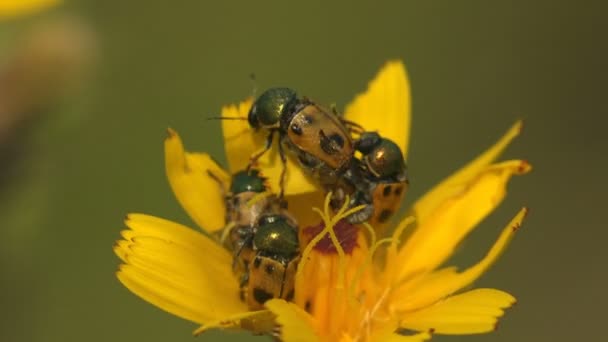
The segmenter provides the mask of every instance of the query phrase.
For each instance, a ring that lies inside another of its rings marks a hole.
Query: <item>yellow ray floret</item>
[[[314,324],[312,321],[312,317],[306,313],[303,309],[292,303],[289,303],[280,299],[272,299],[265,304],[266,307],[277,316],[277,323],[279,324],[280,334],[283,341],[296,342],[310,342],[321,341],[314,330]]]
[[[130,214],[125,222],[130,229],[123,232],[124,240],[119,241],[114,248],[115,252],[124,262],[117,274],[120,281],[131,291],[160,308],[182,318],[201,324],[224,320],[247,311],[247,306],[238,299],[238,285],[231,271],[232,256],[215,242],[201,234],[181,225],[155,217],[139,214]]]
[[[370,83],[367,90],[363,93],[358,95],[345,109],[345,118],[361,125],[368,131],[377,131],[383,136],[394,141],[401,149],[405,157],[407,153],[410,131],[411,109],[410,86],[405,67],[401,61],[396,60],[386,63]]]
[[[409,329],[419,330],[432,329],[433,333],[446,334],[476,334],[489,332],[495,330],[498,318],[504,315],[504,309],[508,308],[515,303],[515,298],[509,294],[505,292],[493,289],[477,289],[458,295],[450,297],[428,308],[407,315],[401,325]]]
[[[401,266],[402,271],[397,274],[397,281],[406,278],[414,272],[427,272],[434,269],[444,262],[453,252],[456,247],[478,223],[496,208],[502,201],[506,194],[506,186],[509,180],[513,175],[524,174],[530,170],[529,163],[522,161],[514,160],[491,165],[464,186],[463,191],[452,198],[447,199],[422,223],[417,221],[418,227],[406,242],[392,262]]]
[[[167,176],[172,189],[177,199],[188,214],[198,226],[209,232],[217,231],[225,226],[224,214],[225,206],[223,198],[222,187],[217,180],[221,180],[224,188],[228,187],[230,176],[207,154],[185,152],[180,136],[170,128],[165,143],[165,164]],[[210,171],[216,178],[209,176]]]
[[[394,298],[391,310],[395,312],[411,312],[432,304],[470,285],[482,275],[498,258],[504,251],[515,234],[519,229],[527,213],[527,209],[523,207],[504,229],[495,243],[483,259],[475,265],[459,273],[454,267],[445,268],[428,274],[423,274],[418,279],[414,279],[402,284],[400,288],[393,293]]]
[[[424,222],[426,219],[436,207],[447,199],[463,191],[467,184],[496,159],[516,137],[520,134],[522,127],[522,122],[518,121],[493,145],[468,164],[444,180],[429,191],[412,206],[418,222]]]

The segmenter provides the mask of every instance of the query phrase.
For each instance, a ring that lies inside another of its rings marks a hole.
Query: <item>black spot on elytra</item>
[[[387,209],[383,209],[379,214],[377,217],[378,222],[383,223],[384,223],[391,217],[393,213],[392,210]]]
[[[294,298],[295,294],[294,289],[291,289],[287,295],[286,294],[285,300],[288,301],[292,301]]]
[[[256,269],[260,267],[262,260],[259,256],[256,256],[253,262],[254,269],[255,267]]]
[[[292,124],[290,127],[291,131],[295,134],[299,136],[301,136],[303,134],[303,130],[302,129],[299,125],[295,124]]]
[[[254,300],[260,304],[264,304],[268,300],[273,298],[273,295],[263,289],[259,288],[254,288],[253,291],[253,296]]]
[[[328,154],[332,155],[340,152],[344,145],[344,139],[339,133],[334,133],[328,136],[325,134],[323,130],[319,130],[319,139],[320,139],[319,143],[322,150]]]
[[[305,304],[304,308],[306,312],[311,313],[311,304],[310,300],[307,300],[305,303]]]
[[[265,271],[268,275],[272,275],[273,274],[275,270],[275,266],[271,264],[267,264],[265,267]]]
[[[245,292],[244,289],[241,289],[239,292],[239,297],[241,301],[245,302],[246,298],[245,296]]]
[[[330,140],[336,144],[341,148],[345,147],[344,146],[344,139],[340,134],[336,133],[334,133],[328,137]]]
[[[394,192],[396,196],[400,196],[403,190],[403,186],[396,186],[395,190]]]
[[[308,115],[304,115],[303,120],[303,121],[309,125],[313,123],[314,122],[314,118],[312,116]]]
[[[383,195],[384,197],[388,197],[390,194],[392,190],[392,189],[391,185],[386,186],[383,190]]]

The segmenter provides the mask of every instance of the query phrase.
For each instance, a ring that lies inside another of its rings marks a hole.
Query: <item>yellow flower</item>
[[[290,211],[299,221],[303,252],[296,276],[294,303],[273,299],[266,303],[267,310],[251,312],[239,298],[238,282],[232,272],[232,254],[211,237],[225,226],[224,205],[220,183],[208,176],[209,170],[224,183],[229,182],[230,174],[246,167],[250,156],[263,145],[265,134],[251,129],[246,121],[224,120],[222,125],[230,172],[223,171],[207,154],[186,152],[178,135],[171,129],[165,143],[165,159],[167,176],[177,199],[191,217],[207,234],[202,234],[176,223],[141,214],[129,214],[122,238],[115,246],[115,253],[124,261],[116,275],[126,287],[147,301],[173,314],[201,325],[195,334],[216,327],[238,327],[258,332],[273,332],[285,341],[421,341],[431,338],[431,333],[450,334],[475,334],[493,330],[497,320],[515,300],[510,294],[494,289],[479,289],[458,293],[477,279],[500,255],[523,220],[526,210],[522,209],[507,226],[487,255],[477,264],[463,271],[450,267],[440,268],[470,231],[503,200],[508,179],[513,175],[527,173],[531,168],[524,160],[493,162],[520,131],[521,123],[517,123],[494,145],[463,168],[439,184],[414,204],[409,215],[400,222],[388,238],[376,237],[372,227],[355,227],[340,220],[358,208],[343,208],[336,213],[330,212],[328,202],[314,184],[307,179],[296,164],[289,159],[286,193]],[[410,116],[409,86],[402,62],[394,61],[386,64],[371,83],[367,91],[346,108],[345,117],[396,142],[407,156]],[[260,158],[260,166],[276,190],[281,166],[275,149]],[[222,116],[245,118],[253,102],[249,99],[237,105],[223,107]],[[417,333],[403,337],[404,328]],[[323,208],[314,212],[311,207]]]
[[[25,15],[32,13],[39,10],[54,6],[60,3],[60,0],[4,0],[0,2],[0,19]]]

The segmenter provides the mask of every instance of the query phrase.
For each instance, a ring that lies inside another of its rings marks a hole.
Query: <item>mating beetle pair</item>
[[[408,182],[405,163],[402,152],[394,142],[374,132],[367,132],[360,126],[339,116],[335,111],[328,111],[307,98],[299,98],[294,90],[287,88],[271,88],[263,93],[254,103],[247,118],[250,126],[254,129],[264,129],[269,131],[265,149],[251,157],[250,165],[271,148],[275,134],[279,135],[279,154],[284,165],[281,175],[281,198],[284,190],[286,156],[283,150],[283,144],[297,158],[302,168],[319,183],[324,190],[333,192],[332,205],[336,208],[342,204],[347,194],[351,199],[350,207],[365,205],[364,209],[352,215],[348,219],[352,224],[368,222],[373,226],[385,223],[397,209],[407,189]],[[356,150],[362,154],[360,158],[355,157]]]
[[[228,248],[233,251],[233,268],[240,281],[241,299],[246,302],[251,310],[260,310],[268,299],[281,298],[289,301],[293,299],[295,274],[299,260],[298,224],[286,210],[282,200],[268,191],[265,178],[255,169],[239,171],[233,175],[229,189],[224,189],[226,208],[226,224],[221,239]],[[213,174],[208,173],[211,177],[216,179],[220,185],[224,184]]]

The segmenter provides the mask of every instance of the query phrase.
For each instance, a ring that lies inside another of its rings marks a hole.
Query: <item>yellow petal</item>
[[[217,231],[225,226],[225,209],[224,198],[221,185],[207,173],[210,172],[224,182],[225,189],[230,177],[209,155],[198,153],[189,153],[185,151],[179,135],[170,128],[165,143],[165,164],[167,176],[172,189],[178,201],[195,223],[208,232]]]
[[[425,330],[432,329],[434,333],[445,334],[476,334],[489,332],[495,330],[498,318],[504,315],[504,309],[508,308],[515,303],[515,298],[508,293],[493,289],[477,289],[465,293],[450,297],[441,302],[422,310],[408,314],[402,321],[402,327],[409,329],[420,330]]]
[[[222,320],[247,311],[247,307],[238,297],[239,290],[237,281],[231,271],[232,259],[230,253],[202,234],[175,223],[155,217],[138,214],[130,214],[125,222],[130,229],[124,232],[125,240],[119,241],[115,247],[115,252],[124,262],[117,274],[118,279],[128,288],[137,295],[156,306],[179,317],[201,324]]]
[[[260,311],[255,311],[245,312],[226,317],[221,320],[213,321],[209,322],[193,331],[193,335],[197,336],[211,329],[217,328],[222,329],[238,328],[247,330],[255,334],[271,334],[275,324],[275,316],[267,310]]]
[[[312,208],[322,208],[323,206],[325,195],[319,191],[317,191],[299,195],[287,196],[289,214],[290,212],[297,220],[300,229],[318,224],[321,220],[318,213],[314,212]]]
[[[506,248],[513,237],[520,227],[527,213],[527,209],[523,207],[503,230],[501,234],[495,243],[483,259],[475,265],[462,272],[457,272],[456,268],[450,267],[438,270],[422,277],[422,279],[414,283],[408,283],[402,284],[401,288],[395,291],[392,297],[392,310],[399,312],[409,312],[423,308],[436,302],[446,297],[471,284],[481,276],[498,258]]]
[[[250,127],[247,120],[222,120],[222,126],[225,149],[231,174],[244,169],[249,165],[251,156],[264,148],[269,132],[265,130],[255,130]],[[314,184],[302,171],[297,161],[290,157],[287,161],[287,168],[285,190],[285,195],[294,195],[318,191]],[[274,193],[279,191],[279,180],[283,165],[278,154],[278,135],[275,134],[272,148],[258,160],[258,166],[269,180]],[[231,118],[246,118],[252,105],[252,99],[248,99],[236,105],[230,105],[222,108],[222,117]],[[289,151],[285,150],[286,154],[290,155]]]
[[[431,339],[431,334],[427,332],[418,333],[413,335],[401,335],[396,333],[392,333],[385,336],[378,337],[371,340],[371,341],[394,342],[419,342],[426,341]]]
[[[0,19],[22,15],[25,15],[54,6],[59,4],[61,2],[58,0],[2,0],[0,3]]]
[[[411,109],[410,87],[405,67],[401,61],[395,60],[385,64],[373,80],[369,83],[368,88],[364,93],[360,94],[346,107],[344,117],[363,126],[367,131],[378,131],[381,135],[394,141],[401,149],[406,157],[410,131]]]
[[[224,142],[224,146],[229,166],[230,173],[235,173],[246,168],[248,165],[250,156],[265,144],[266,132],[253,130],[249,125],[247,119],[248,114],[253,102],[253,98],[249,98],[235,105],[229,105],[222,107],[221,116],[229,119],[221,120]],[[236,119],[241,117],[243,120]]]
[[[266,302],[265,306],[278,317],[275,319],[280,326],[280,331],[281,341],[290,342],[310,342],[319,341],[319,338],[316,334],[314,328],[314,322],[311,316],[302,309],[296,305],[279,299],[273,299]]]
[[[423,223],[432,212],[445,200],[462,192],[474,178],[478,177],[479,173],[481,172],[500,155],[513,139],[520,133],[522,126],[522,122],[518,121],[492,146],[468,164],[452,175],[441,182],[428,192],[412,206],[418,223]]]
[[[398,279],[402,279],[414,272],[427,272],[436,268],[447,259],[462,240],[475,226],[501,203],[506,194],[506,184],[512,176],[528,172],[532,167],[525,161],[514,160],[488,166],[463,186],[462,191],[450,198],[446,198],[442,204],[423,222],[418,222],[419,225],[397,254],[393,266],[400,269]]]

